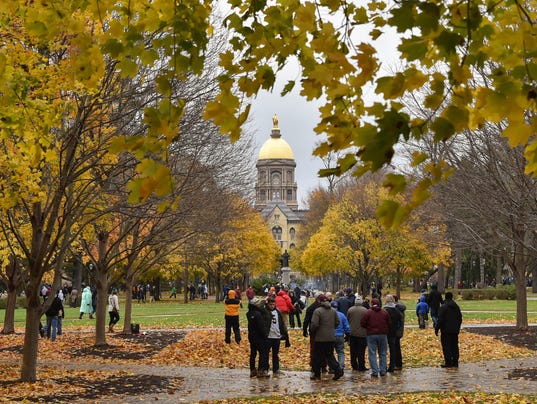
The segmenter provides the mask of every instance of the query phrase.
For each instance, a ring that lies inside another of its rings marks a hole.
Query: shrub
[[[462,298],[464,300],[492,300],[496,299],[503,300],[516,300],[516,290],[514,285],[509,285],[507,286],[499,286],[495,288],[471,289],[459,289],[458,293]]]

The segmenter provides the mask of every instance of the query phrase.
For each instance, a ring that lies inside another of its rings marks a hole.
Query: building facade
[[[282,138],[276,114],[273,118],[273,125],[269,139],[265,141],[259,152],[258,160],[256,165],[257,171],[257,180],[255,188],[255,208],[260,211],[264,219],[267,223],[275,240],[279,245],[283,255],[286,251],[291,251],[295,246],[307,211],[299,209],[297,198],[297,185],[295,177],[296,164],[293,152],[288,143]]]

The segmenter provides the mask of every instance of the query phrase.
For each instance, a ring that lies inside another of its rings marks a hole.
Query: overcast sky
[[[296,165],[295,176],[297,184],[297,199],[301,208],[307,207],[305,203],[308,192],[317,187],[321,181],[327,181],[317,178],[317,172],[322,166],[320,159],[312,155],[315,143],[321,140],[313,131],[318,115],[317,109],[314,103],[309,103],[303,98],[291,93],[282,98],[278,93],[272,93],[263,92],[253,103],[251,118],[257,146],[255,159],[257,160],[259,151],[264,142],[269,139],[273,125],[272,118],[275,113],[278,117],[280,130],[282,137],[290,146],[294,154]]]
[[[298,190],[298,202],[301,208],[306,208],[306,195],[320,184],[326,187],[327,183],[325,179],[318,178],[317,173],[322,166],[320,158],[312,156],[314,145],[322,139],[314,133],[313,129],[319,120],[318,106],[320,102],[309,102],[298,94],[296,90],[284,97],[280,95],[281,90],[289,79],[299,81],[298,67],[292,60],[282,72],[278,73],[278,79],[271,94],[263,90],[252,103],[251,122],[257,144],[255,160],[257,161],[259,150],[265,141],[270,138],[271,129],[273,125],[272,118],[275,113],[278,117],[280,130],[283,138],[292,148],[297,166],[295,171]],[[379,52],[381,63],[380,74],[392,73],[398,63],[399,54],[396,50],[398,40],[392,30],[388,30],[379,39],[371,42]],[[364,101],[371,101],[375,98],[372,89],[364,89]],[[367,26],[358,31],[367,32]]]

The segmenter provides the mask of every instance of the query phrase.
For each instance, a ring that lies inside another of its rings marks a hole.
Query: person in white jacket
[[[120,320],[119,309],[119,300],[117,294],[118,292],[116,288],[113,288],[108,298],[108,310],[110,319],[109,324],[109,332],[114,333],[114,325]]]

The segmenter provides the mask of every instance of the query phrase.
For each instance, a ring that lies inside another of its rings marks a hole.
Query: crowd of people
[[[320,380],[323,373],[332,374],[332,379],[337,380],[344,375],[345,363],[345,344],[349,344],[350,364],[353,371],[364,372],[370,370],[372,378],[381,377],[403,369],[403,354],[401,348],[401,340],[404,336],[406,305],[394,294],[383,294],[379,288],[372,288],[370,296],[362,297],[348,288],[333,294],[329,292],[315,292],[313,300],[308,306],[307,292],[276,285],[265,289],[263,296],[257,297],[250,286],[246,291],[248,302],[247,321],[250,350],[249,363],[251,377],[269,377],[269,363],[272,358],[272,375],[277,376],[280,371],[279,353],[282,340],[288,348],[291,344],[288,330],[298,324],[305,337],[309,337],[311,380]],[[458,347],[458,336],[462,322],[462,314],[451,293],[447,292],[444,299],[435,285],[428,294],[424,289],[415,307],[420,328],[426,328],[430,313],[436,335],[441,334],[440,338],[444,357],[443,367],[458,367],[459,354]],[[242,303],[240,290],[229,288],[225,292],[225,342],[230,345],[232,332],[236,343],[240,345],[239,309]],[[366,364],[366,349],[368,359],[369,369]]]

